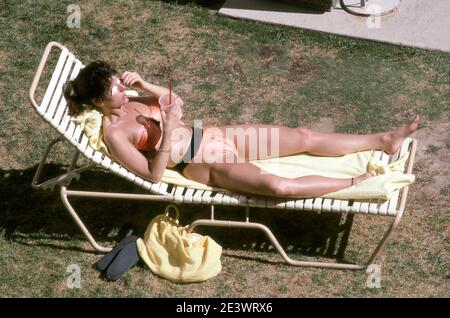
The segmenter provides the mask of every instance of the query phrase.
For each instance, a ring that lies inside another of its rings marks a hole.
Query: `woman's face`
[[[103,99],[104,105],[108,108],[112,109],[113,108],[119,108],[124,104],[128,102],[129,100],[125,93],[125,87],[120,79],[116,76],[112,76],[111,80],[111,84],[106,94],[105,98]]]

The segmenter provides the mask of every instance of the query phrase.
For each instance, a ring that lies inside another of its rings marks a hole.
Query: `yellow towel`
[[[357,185],[321,196],[325,198],[362,200],[367,199],[378,199],[387,200],[394,191],[414,182],[415,176],[411,174],[404,174],[405,164],[408,157],[408,152],[395,162],[388,165],[383,166],[379,160],[375,158],[375,151],[365,151],[337,157],[324,157],[305,154],[301,154],[272,159],[257,160],[250,162],[265,171],[280,176],[290,178],[295,178],[310,175],[318,175],[327,177],[342,178],[348,178],[357,176],[367,172],[373,172],[376,176],[363,181]],[[166,169],[162,179],[163,182],[176,184],[182,186],[197,189],[213,191],[227,191],[223,189],[211,187],[188,179],[184,177],[176,171]]]
[[[105,154],[110,155],[107,148],[103,141],[103,133],[101,128],[102,126],[102,115],[99,111],[95,110],[88,110],[90,111],[85,111],[79,115],[71,119],[82,126],[81,127],[88,138],[90,146],[95,149]]]
[[[220,273],[222,267],[220,259],[222,251],[222,247],[215,242],[212,238],[195,233],[187,233],[186,228],[179,226],[178,221],[179,212],[177,207],[173,205],[169,205],[166,209],[166,213],[155,217],[150,223],[142,239],[137,239],[137,246],[140,257],[146,263],[153,273],[174,282],[200,282],[216,276]],[[167,212],[172,207],[177,211],[177,219],[174,220],[169,217]]]

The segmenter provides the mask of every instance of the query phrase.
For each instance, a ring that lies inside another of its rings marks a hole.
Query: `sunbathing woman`
[[[222,188],[241,193],[280,197],[315,197],[350,187],[372,176],[368,173],[352,178],[331,178],[313,175],[290,179],[266,173],[248,161],[307,152],[311,154],[329,156],[338,156],[350,153],[375,149],[382,150],[389,154],[396,152],[404,139],[417,129],[419,120],[418,115],[410,124],[392,131],[366,135],[336,134],[329,134],[317,132],[301,127],[294,128],[272,125],[240,125],[191,127],[181,122],[183,101],[179,96],[174,95],[175,105],[167,109],[161,109],[157,101],[161,96],[168,93],[168,89],[145,82],[136,72],[125,72],[120,76],[108,63],[97,61],[86,66],[73,81],[67,83],[64,94],[68,104],[70,116],[75,116],[87,109],[95,108],[103,114],[103,129],[104,141],[112,157],[132,172],[152,182],[160,182],[166,168],[177,170],[187,178],[210,186]],[[145,91],[150,96],[128,97],[124,91],[127,86]],[[276,149],[275,153],[267,154],[263,149]],[[253,133],[253,141],[250,137],[249,130]]]

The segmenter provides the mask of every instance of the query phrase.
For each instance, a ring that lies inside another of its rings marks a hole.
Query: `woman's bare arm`
[[[153,104],[151,105],[155,105],[157,104],[157,100],[155,96],[128,96],[129,100],[129,101],[133,101],[142,103],[148,105]]]
[[[143,90],[159,99],[160,97],[161,96],[165,94],[169,94],[169,89],[166,88],[161,86],[155,85],[144,81],[142,89]],[[172,95],[173,93],[176,97],[176,95],[172,90]]]
[[[122,74],[121,78],[126,86],[130,86],[136,88],[142,89],[147,93],[154,96],[158,99],[165,94],[169,94],[169,89],[161,86],[156,85],[149,83],[142,79],[138,73],[134,72],[129,72],[127,71]],[[172,94],[180,100],[181,106],[183,106],[183,102],[179,96],[172,91]]]
[[[159,182],[164,174],[170,154],[170,151],[159,151],[151,158],[147,158],[139,151],[134,146],[122,132],[112,132],[105,141],[112,156],[121,164],[134,173],[152,182]],[[170,142],[171,134],[166,133],[163,137],[160,149],[165,150],[170,150],[171,140]]]
[[[174,106],[167,110],[161,111],[161,117],[163,125],[162,140],[159,148],[156,154],[151,158],[147,158],[139,152],[124,133],[118,130],[110,132],[105,140],[109,150],[115,159],[133,172],[153,182],[159,182],[164,174],[171,152],[172,140],[172,133],[182,116],[181,105],[181,101],[177,99]]]

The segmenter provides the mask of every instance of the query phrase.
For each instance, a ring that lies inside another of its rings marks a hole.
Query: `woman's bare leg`
[[[340,134],[328,134],[316,132],[310,132],[310,145],[308,152],[313,154],[330,156],[335,155],[342,155],[355,152],[369,150],[384,150],[386,153],[391,154],[395,153],[401,145],[404,139],[416,131],[419,120],[419,116],[415,116],[417,117],[409,124],[392,131],[366,135]]]
[[[418,126],[419,117],[417,116],[411,123],[396,130],[374,134],[366,135],[323,133],[317,132],[300,127],[294,128],[272,125],[233,125],[217,127],[222,135],[232,138],[238,150],[240,156],[248,161],[250,160],[270,158],[290,155],[299,153],[306,152],[316,155],[331,156],[337,156],[360,151],[379,149],[391,154],[396,152],[405,138],[414,132]],[[272,130],[276,130],[276,134],[272,134]]]
[[[330,178],[319,176],[306,176],[292,179],[261,172],[261,169],[250,163],[217,163],[211,165],[210,175],[208,185],[223,188],[235,192],[260,195],[276,197],[293,197],[297,198],[316,197],[352,186],[352,178]],[[353,185],[371,177],[369,173],[353,178]]]

